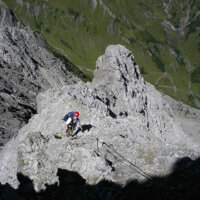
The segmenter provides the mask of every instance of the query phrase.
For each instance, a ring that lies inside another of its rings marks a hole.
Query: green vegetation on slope
[[[200,67],[196,68],[191,74],[191,81],[194,83],[200,83]]]
[[[194,99],[199,99],[200,95],[198,77],[198,68],[200,65],[200,41],[200,31],[198,27],[200,23],[200,5],[197,0],[186,1],[178,0],[174,1],[162,0],[144,0],[140,1],[136,0],[128,0],[124,1],[116,0],[102,1],[103,5],[98,1],[86,0],[79,1],[47,0],[25,0],[17,1],[4,0],[8,7],[12,9],[20,20],[29,25],[35,30],[40,31],[48,42],[54,49],[54,53],[61,55],[65,55],[88,76],[92,78],[92,72],[95,68],[95,62],[98,56],[102,55],[107,45],[120,43],[132,51],[136,59],[137,64],[141,67],[145,80],[156,85],[157,89],[169,95],[190,105],[195,106]]]

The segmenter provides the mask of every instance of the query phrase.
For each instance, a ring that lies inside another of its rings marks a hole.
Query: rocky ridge
[[[93,184],[98,182],[103,179],[111,180],[122,184],[131,179],[138,179],[139,181],[150,178],[153,175],[164,175],[170,172],[172,164],[179,158],[186,156],[195,159],[199,157],[199,143],[192,140],[192,137],[181,127],[181,123],[174,111],[173,106],[169,104],[167,99],[150,84],[146,83],[143,79],[141,75],[132,53],[124,47],[120,45],[110,45],[106,50],[104,55],[98,58],[96,65],[96,69],[92,83],[85,83],[79,82],[75,85],[71,85],[50,89],[45,92],[40,93],[37,97],[37,114],[32,117],[28,124],[21,129],[17,137],[12,139],[5,147],[0,155],[0,179],[1,183],[8,183],[15,188],[19,185],[16,175],[18,171],[32,180],[37,191],[45,188],[45,183],[52,184],[58,181],[57,172],[58,168],[74,171],[78,172],[89,183]],[[63,116],[71,110],[79,110],[81,114],[80,116],[85,132],[80,132],[72,138],[64,136],[60,140],[55,138],[55,134],[64,132],[64,124],[62,120]],[[193,117],[198,124],[200,120],[200,115],[199,110],[193,109]]]
[[[67,70],[63,62],[56,58],[54,55],[44,48],[46,42],[39,34],[34,32],[29,28],[22,25],[16,18],[11,10],[3,6],[0,1],[1,6],[0,7],[0,114],[0,146],[5,144],[9,140],[11,139],[13,135],[17,133],[20,128],[30,119],[33,114],[36,114],[36,95],[40,92],[50,88],[59,87],[68,84],[74,84],[80,80]]]

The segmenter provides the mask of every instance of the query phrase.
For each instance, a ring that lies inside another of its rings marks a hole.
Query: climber
[[[78,117],[79,117],[79,112],[75,111],[76,112],[71,112],[67,114],[64,118],[66,130],[66,135],[68,136],[72,136],[72,134],[77,132],[80,127],[81,131],[83,131],[83,130],[82,126]]]

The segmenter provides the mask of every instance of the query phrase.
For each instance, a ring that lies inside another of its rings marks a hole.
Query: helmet
[[[74,116],[78,116],[77,117],[79,116],[79,112],[75,111],[77,112],[74,112]]]

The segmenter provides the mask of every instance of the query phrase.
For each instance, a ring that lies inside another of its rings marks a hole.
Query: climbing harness
[[[69,126],[67,130],[66,131],[66,135],[68,136],[72,136],[72,132],[74,131],[74,127],[73,126]]]

